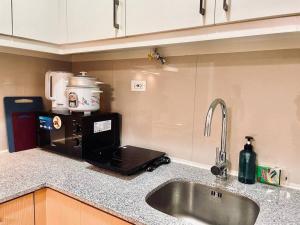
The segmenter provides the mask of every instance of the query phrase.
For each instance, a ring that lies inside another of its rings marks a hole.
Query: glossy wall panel
[[[165,66],[155,63],[143,60],[127,61],[122,61],[115,63],[114,70],[114,87],[115,91],[113,108],[124,115],[122,135],[122,143],[127,144],[133,144],[169,152],[171,154],[182,158],[189,159],[190,155],[183,149],[192,149],[192,135],[194,104],[194,91],[196,57],[189,57],[185,58],[176,58],[170,59],[169,63]],[[130,90],[130,80],[143,80],[147,81],[146,92],[134,92]]]
[[[8,96],[40,96],[44,97],[44,76],[47,70],[71,70],[71,63],[55,61],[53,60],[43,59],[25,56],[21,56],[10,54],[0,53],[0,97],[1,101],[0,114],[0,150],[7,149],[6,127],[5,122],[3,102],[3,97]],[[49,108],[50,103],[47,101],[45,101],[45,105]]]
[[[261,52],[175,57],[168,58],[167,66],[162,66],[154,62],[150,62],[146,59],[121,60],[116,61],[80,62],[73,63],[73,71],[85,70],[97,75],[111,87],[111,98],[103,100],[105,105],[111,105],[112,110],[121,112],[123,116],[122,143],[157,149],[165,151],[172,156],[205,164],[212,165],[215,160],[215,148],[220,145],[220,109],[216,110],[213,121],[212,137],[203,137],[204,121],[208,107],[213,99],[219,97],[224,99],[228,105],[229,117],[228,150],[232,169],[237,170],[239,151],[243,148],[245,135],[253,135],[255,139],[254,146],[258,156],[258,161],[263,164],[282,167],[288,174],[289,182],[300,184],[299,165],[300,145],[300,54],[300,50],[287,50],[285,51],[275,51]],[[131,79],[147,80],[147,91],[138,93],[130,91],[130,83]]]
[[[238,171],[238,163],[239,151],[243,148],[244,142],[244,136],[249,135],[254,136],[255,140],[254,144],[258,157],[258,162],[267,165],[280,166],[288,172],[290,181],[300,183],[299,168],[300,143],[297,141],[300,136],[300,121],[299,117],[300,97],[300,78],[299,74],[300,68],[300,51],[292,51],[264,52],[248,53],[215,55],[199,57],[197,65],[198,70],[196,86],[196,103],[194,139],[193,159],[208,164],[214,159],[214,147],[219,144],[220,130],[220,122],[215,121],[215,126],[212,132],[212,138],[203,137],[202,133],[204,121],[204,115],[211,100],[217,97],[221,97],[226,101],[230,115],[228,146],[233,169]],[[214,116],[220,118],[220,111]]]

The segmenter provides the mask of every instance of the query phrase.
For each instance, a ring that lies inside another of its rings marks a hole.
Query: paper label
[[[113,121],[109,120],[105,120],[107,121],[94,122],[94,133],[97,133],[111,130],[111,122]]]
[[[55,116],[53,119],[53,127],[56,129],[60,129],[62,125],[62,122],[60,117],[59,116]]]

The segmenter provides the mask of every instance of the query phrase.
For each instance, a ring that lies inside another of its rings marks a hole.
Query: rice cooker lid
[[[101,82],[98,82],[96,78],[91,76],[87,75],[87,72],[80,72],[79,74],[69,78],[68,88],[69,87],[90,87],[95,88],[93,87],[98,87],[98,84],[101,84]]]

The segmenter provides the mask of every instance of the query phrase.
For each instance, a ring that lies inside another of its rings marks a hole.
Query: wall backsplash
[[[220,97],[226,101],[230,116],[229,123],[228,144],[229,156],[233,169],[237,171],[239,151],[243,148],[245,135],[252,135],[255,139],[254,147],[257,153],[259,163],[282,167],[288,175],[289,182],[300,184],[300,165],[299,161],[300,149],[300,50],[288,50],[286,51],[276,51],[243,53],[174,57],[168,58],[168,63],[163,66],[145,59],[84,62],[76,62],[72,64],[73,72],[86,71],[98,77],[105,82],[101,105],[103,111],[111,110],[120,112],[123,116],[122,133],[122,145],[128,144],[151,148],[165,151],[172,156],[205,164],[213,165],[215,158],[215,148],[219,145],[221,128],[220,120],[221,116],[220,112],[215,112],[211,137],[204,137],[203,133],[205,116],[209,105],[214,98]],[[147,81],[147,92],[131,92],[130,81],[134,79]]]
[[[128,144],[151,148],[165,151],[172,156],[204,164],[213,165],[215,158],[215,148],[220,145],[221,117],[219,109],[215,112],[211,137],[204,137],[203,133],[205,116],[209,105],[214,98],[220,97],[226,101],[229,112],[228,148],[232,169],[237,170],[239,151],[243,148],[245,135],[252,135],[255,139],[254,147],[257,153],[259,163],[282,167],[286,172],[289,178],[289,182],[300,184],[300,165],[299,161],[300,149],[300,50],[287,50],[285,51],[276,51],[173,57],[168,58],[168,63],[164,66],[146,59],[138,59],[107,61],[79,62],[71,63],[10,54],[0,53],[0,71],[1,75],[0,90],[1,100],[5,96],[12,96],[29,95],[44,96],[44,75],[47,70],[74,70],[72,72],[87,71],[106,83],[101,88],[105,91],[101,97],[101,108],[105,111],[116,111],[121,113],[123,117],[122,132],[122,145]],[[6,130],[4,119],[4,111],[3,106],[0,110],[0,149],[7,149]],[[130,80],[147,80],[147,92],[131,92],[130,87]],[[45,101],[45,105],[49,108],[49,101]]]
[[[3,101],[3,97],[8,96],[44,96],[44,76],[47,70],[71,70],[71,63],[55,61],[53,60],[36,58],[32,57],[15,55],[12,54],[0,53],[0,95],[2,107],[0,109],[0,149],[7,149],[6,127],[5,123]],[[49,102],[45,100],[45,106],[49,108]]]

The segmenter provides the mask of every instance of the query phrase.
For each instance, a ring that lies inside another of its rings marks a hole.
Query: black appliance
[[[123,147],[116,148],[111,157],[106,158],[99,155],[97,150],[95,151],[85,151],[84,155],[84,159],[91,164],[96,166],[102,168],[114,171],[120,173],[124,175],[131,175],[136,173],[140,171],[146,170],[151,172],[159,166],[163,164],[167,164],[170,163],[170,158],[166,157],[164,152],[156,151],[148,149],[131,146],[123,146]]]
[[[38,122],[38,132],[37,136],[38,138],[37,142],[39,147],[44,148],[59,153],[76,158],[83,159],[84,152],[89,151],[96,151],[103,157],[109,157],[112,153],[111,149],[117,149],[120,145],[120,115],[117,113],[98,113],[85,116],[83,113],[61,114],[50,112],[44,112],[38,114],[37,118]]]
[[[82,113],[62,114],[51,112],[43,112],[38,114],[37,118],[38,132],[37,136],[38,138],[37,142],[39,147],[72,157],[84,160],[95,166],[117,172],[126,175],[131,175],[143,170],[152,171],[161,165],[169,163],[170,159],[166,157],[164,152],[156,151],[148,149],[131,146],[120,147],[120,132],[121,116],[117,113],[96,113],[86,116]]]

